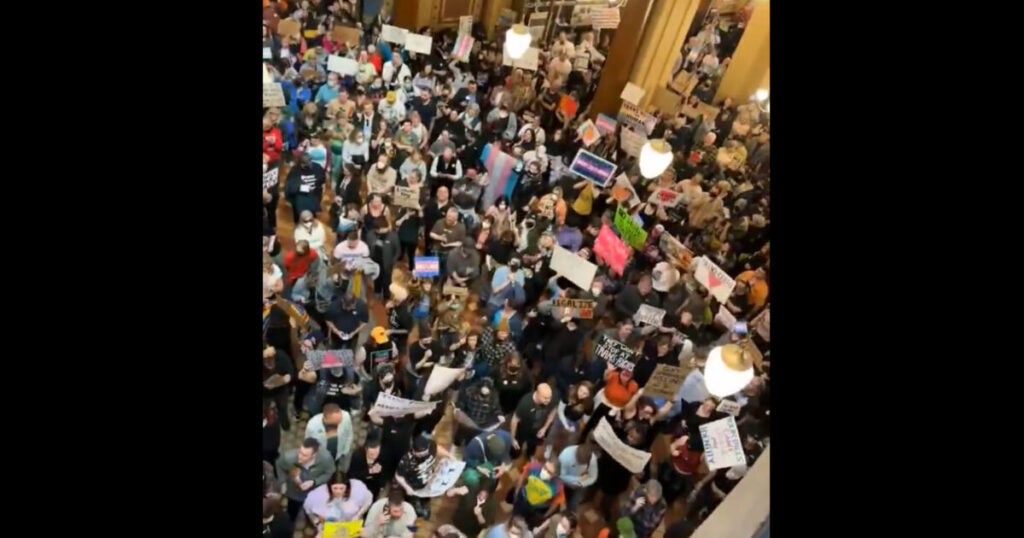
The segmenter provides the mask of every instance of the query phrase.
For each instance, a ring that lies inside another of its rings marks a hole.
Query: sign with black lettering
[[[617,341],[602,334],[598,340],[594,352],[596,356],[602,358],[608,363],[618,368],[631,371],[635,368],[636,353],[629,347]]]

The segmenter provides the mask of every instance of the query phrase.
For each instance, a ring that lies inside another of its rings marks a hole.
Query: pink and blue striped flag
[[[517,178],[512,177],[514,169],[517,163],[517,159],[495,147],[491,144],[487,144],[484,148],[480,158],[488,172],[490,180],[483,195],[483,207],[487,208],[494,204],[497,198],[502,195],[511,197]]]

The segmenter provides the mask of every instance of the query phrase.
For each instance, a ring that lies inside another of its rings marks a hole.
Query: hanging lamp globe
[[[532,37],[525,25],[520,23],[512,26],[506,33],[505,47],[508,54],[512,59],[520,59],[526,52],[531,44]]]
[[[663,139],[654,139],[645,143],[641,149],[639,163],[640,171],[643,176],[648,179],[652,179],[661,175],[669,166],[673,159],[671,148],[667,142]]]
[[[753,365],[754,361],[752,355],[744,350],[740,345],[728,344],[713,349],[709,354],[704,368],[704,382],[709,393],[721,398],[735,394],[744,388],[754,377]]]

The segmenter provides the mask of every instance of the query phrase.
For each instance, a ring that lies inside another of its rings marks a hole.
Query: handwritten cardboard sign
[[[658,327],[660,327],[663,319],[666,313],[663,309],[657,308],[647,304],[641,304],[637,311],[633,316],[633,320],[637,323],[642,323]]]
[[[620,12],[618,7],[603,8],[593,7],[590,12],[591,24],[594,30],[603,29],[616,29],[620,23]]]
[[[594,350],[594,355],[604,360],[617,368],[631,371],[635,368],[636,354],[632,349],[618,341],[608,337],[603,334],[597,340]]]
[[[458,35],[467,35],[471,34],[473,23],[473,15],[468,15],[464,16],[459,16],[459,24]]]
[[[393,200],[395,205],[413,209],[419,209],[420,207],[419,201],[420,195],[420,189],[417,187],[396,186],[394,187]]]
[[[664,114],[675,115],[683,97],[666,88],[659,87],[655,91],[652,100],[652,106],[656,108],[660,113]]]
[[[728,301],[736,284],[735,280],[706,256],[701,256],[695,260],[694,278],[712,294],[719,302],[724,303]]]
[[[689,96],[695,88],[699,80],[699,76],[695,73],[691,73],[685,70],[683,70],[677,75],[670,84],[671,88],[683,96]]]
[[[611,228],[607,224],[603,224],[594,243],[594,252],[597,257],[609,266],[613,273],[622,275],[624,272],[625,265],[630,255],[631,250]]]
[[[666,208],[674,208],[682,201],[682,193],[669,189],[658,187],[649,198],[647,202]]]
[[[688,270],[693,259],[693,252],[686,247],[677,239],[668,233],[662,233],[659,237],[659,247],[668,260],[672,261],[680,265],[684,270]]]
[[[636,131],[648,136],[652,133],[656,125],[657,121],[656,117],[641,110],[637,105],[624,101],[621,105],[618,117],[623,123],[631,127]]]
[[[286,103],[285,100],[281,84],[276,82],[263,83],[263,107],[284,107]]]
[[[667,399],[669,400],[674,399],[676,394],[684,381],[687,374],[681,367],[664,364],[658,364],[644,388],[644,395],[654,397]]]
[[[357,61],[352,59],[336,55],[332,55],[328,57],[327,70],[344,75],[354,76],[358,72],[359,66]]]
[[[616,213],[614,219],[614,226],[619,235],[625,243],[639,250],[643,248],[647,238],[647,233],[629,214],[620,204],[616,209]]]
[[[404,44],[406,49],[413,52],[424,54],[430,54],[432,46],[432,36],[428,36],[412,33],[407,33],[405,42]]]
[[[332,29],[331,40],[336,43],[345,43],[349,45],[355,45],[359,44],[361,38],[362,32],[360,29],[346,26],[335,25]]]
[[[556,244],[554,248],[550,262],[550,269],[569,280],[580,289],[589,290],[592,282],[596,274],[597,266],[562,247]]]
[[[585,146],[590,146],[600,139],[601,135],[593,121],[588,119],[577,129],[577,132],[580,136]]]
[[[762,312],[755,317],[749,324],[750,328],[757,332],[765,341],[770,341],[770,308],[765,308]]]
[[[376,400],[370,412],[374,412],[381,417],[398,417],[424,411],[432,411],[438,403],[437,401],[428,402],[406,399],[382,392],[379,392]]]
[[[584,71],[589,68],[589,63],[590,59],[588,55],[580,54],[573,59],[573,69],[579,71]]]
[[[296,38],[300,35],[301,27],[301,22],[290,19],[283,19],[279,21],[277,29],[279,36],[284,37]]]
[[[644,134],[624,125],[620,133],[620,148],[628,155],[638,158],[643,146],[647,141],[647,136]]]
[[[628,81],[620,94],[620,98],[624,101],[637,105],[644,96],[646,92],[643,88]]]
[[[383,25],[381,29],[381,40],[390,43],[405,45],[408,32],[406,29],[400,27],[389,25]]]
[[[444,297],[453,296],[460,298],[468,297],[468,288],[460,286],[446,285],[442,287],[442,293]]]
[[[594,431],[594,440],[621,465],[632,473],[637,474],[642,472],[650,460],[651,453],[631,447],[620,440],[608,422],[606,417],[602,417]]]
[[[723,305],[719,305],[719,309],[713,321],[717,325],[728,331],[732,331],[737,322],[736,317]]]
[[[727,413],[735,417],[741,412],[742,406],[737,402],[731,400],[723,399],[716,409],[719,412]]]
[[[560,298],[552,300],[552,307],[570,310],[570,314],[573,318],[582,319],[592,319],[594,309],[596,306],[596,301],[590,300]]]
[[[730,416],[719,420],[702,425],[699,428],[704,447],[704,453],[709,469],[712,470],[746,464],[746,459],[743,449],[743,444],[734,417]]]

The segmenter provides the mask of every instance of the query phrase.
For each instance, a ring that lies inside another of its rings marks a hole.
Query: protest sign
[[[314,370],[328,368],[352,367],[354,364],[354,357],[352,349],[337,349],[335,350],[310,350],[305,353],[305,359],[311,363]]]
[[[666,88],[660,87],[655,90],[651,104],[662,114],[667,114],[674,117],[677,110],[680,104],[682,97]]]
[[[643,248],[647,238],[647,233],[629,214],[620,204],[616,210],[614,221],[614,225],[617,232],[625,243],[639,250]]]
[[[594,30],[605,29],[615,29],[619,26],[620,20],[620,12],[618,7],[603,8],[593,7],[590,12],[590,22]]]
[[[619,439],[612,429],[606,417],[602,417],[593,432],[594,439],[601,447],[607,453],[626,469],[635,474],[642,473],[651,458],[651,453],[634,448],[629,446]]]
[[[272,59],[272,48],[270,47],[263,47],[262,54],[262,58],[266,60]]]
[[[678,263],[683,269],[688,270],[693,258],[693,253],[687,248],[676,238],[666,232],[659,235],[659,247],[665,255],[668,260]]]
[[[643,146],[647,141],[647,136],[644,134],[624,125],[620,134],[620,148],[628,155],[638,158]]]
[[[582,54],[578,54],[573,61],[573,69],[579,71],[583,71],[588,69],[590,59],[588,55]]]
[[[617,368],[631,371],[635,368],[636,353],[629,347],[603,334],[598,338],[594,351],[595,357],[599,357]]]
[[[703,441],[705,457],[709,470],[712,470],[746,464],[746,460],[740,436],[733,416],[728,417],[699,426],[700,435]]]
[[[381,40],[387,42],[401,45],[405,44],[408,32],[406,29],[395,26],[387,25],[383,25],[381,29]]]
[[[737,417],[742,407],[740,404],[734,401],[730,400],[723,399],[719,405],[716,409],[716,411],[725,413],[729,414]]]
[[[550,269],[569,280],[580,289],[589,290],[597,270],[597,266],[579,256],[556,244],[553,251],[550,262]]]
[[[600,133],[605,134],[614,133],[617,127],[617,121],[613,118],[602,113],[599,113],[595,124]]]
[[[614,200],[626,205],[630,209],[642,203],[627,175],[625,171],[617,176],[613,185],[611,194]]]
[[[569,25],[573,27],[586,26],[591,24],[591,12],[592,8],[588,6],[577,6],[573,8],[570,20]]]
[[[279,179],[279,168],[275,168],[270,170],[263,174],[263,189],[269,191],[278,185]]]
[[[770,317],[769,308],[766,308],[750,322],[749,327],[760,335],[765,341],[769,341],[770,333]]]
[[[719,302],[724,303],[728,300],[736,284],[734,279],[729,276],[726,272],[705,256],[701,256],[695,260],[694,278],[712,294]]]
[[[579,149],[570,166],[569,171],[602,187],[612,178],[616,169],[615,164],[585,150]]]
[[[263,107],[285,107],[285,100],[281,84],[273,82],[263,84]]]
[[[720,110],[719,108],[703,102],[699,102],[696,107],[699,114],[706,118],[710,118],[713,120],[716,118]]]
[[[468,15],[464,16],[459,16],[459,24],[458,35],[467,35],[471,34],[473,22],[473,15]]]
[[[290,19],[283,19],[279,21],[277,29],[278,35],[282,37],[298,38],[300,33],[301,27],[301,22]]]
[[[445,390],[465,372],[465,368],[451,368],[438,365],[435,365],[424,387],[424,394],[437,394]]]
[[[405,45],[405,49],[414,52],[424,54],[430,54],[432,46],[432,37],[408,32],[410,33],[406,33]]]
[[[468,34],[466,35],[460,35],[456,41],[452,53],[452,58],[460,62],[468,62],[475,39]]]
[[[357,61],[352,59],[336,55],[332,55],[328,57],[328,63],[327,67],[329,71],[335,72],[344,75],[354,76],[358,72],[359,66]]]
[[[351,46],[359,45],[361,39],[362,31],[358,28],[336,25],[332,28],[331,37],[332,41],[336,43],[345,43]]]
[[[728,309],[725,305],[719,305],[718,312],[714,318],[713,322],[728,331],[732,331],[737,322],[736,317]]]
[[[572,310],[569,314],[571,317],[579,319],[593,319],[593,311],[596,306],[596,301],[591,300],[575,299],[559,298],[552,300],[552,306],[556,308]]]
[[[683,69],[672,81],[669,86],[675,91],[684,96],[689,96],[695,88],[699,80],[699,76],[695,73],[691,73]]]
[[[433,277],[439,275],[439,260],[438,256],[418,256],[414,258],[414,276],[421,277]]]
[[[324,528],[322,538],[356,538],[360,537],[363,524],[363,519],[358,519],[353,521],[339,522],[328,521],[324,523]]]
[[[644,396],[662,398],[670,400],[674,398],[685,379],[688,372],[684,371],[681,367],[667,364],[658,364],[651,376],[648,382],[643,389]]]
[[[570,96],[563,93],[561,96],[559,104],[559,109],[565,117],[574,117],[578,109],[578,102]]]
[[[446,458],[438,462],[432,477],[425,487],[413,492],[416,497],[436,497],[441,495],[456,484],[466,465],[465,461],[458,461]]]
[[[654,204],[666,208],[674,208],[682,201],[682,193],[669,189],[658,187],[648,199],[648,203]]]
[[[380,417],[398,417],[422,411],[432,411],[437,404],[437,401],[429,402],[410,400],[382,392],[379,392],[376,400],[370,412],[376,414]]]
[[[594,245],[594,253],[606,263],[611,268],[613,272],[622,275],[624,271],[625,264],[630,255],[630,248],[626,245],[623,242],[607,224],[603,224]]]
[[[648,136],[652,133],[657,122],[657,118],[650,114],[645,113],[637,106],[628,102],[622,102],[618,117],[621,121],[635,130]]]
[[[420,193],[420,189],[417,187],[408,187],[395,185],[393,198],[394,204],[401,207],[405,207],[413,209],[419,209],[420,207],[419,201]]]
[[[666,312],[665,310],[651,306],[647,304],[641,304],[638,310],[633,316],[633,320],[637,323],[643,323],[657,327],[660,327]]]
[[[528,48],[521,58],[513,60],[503,46],[503,65],[534,71],[538,70],[539,62],[539,57],[540,49],[535,47]]]
[[[468,288],[460,286],[444,285],[442,291],[442,295],[446,297],[453,296],[460,298],[468,297]]]
[[[589,119],[581,125],[577,130],[585,146],[590,146],[599,140],[601,136],[594,123]]]
[[[624,101],[637,105],[646,93],[644,89],[628,81],[620,94],[620,98]]]

